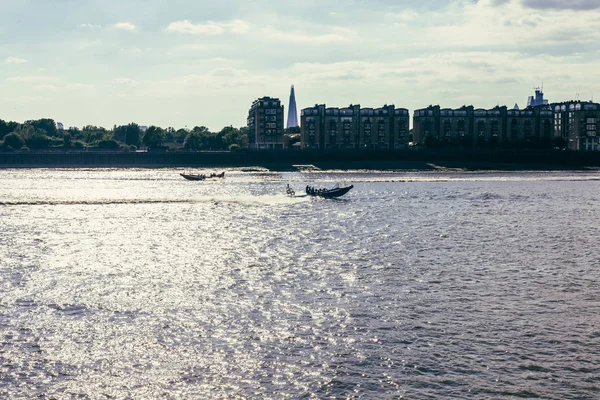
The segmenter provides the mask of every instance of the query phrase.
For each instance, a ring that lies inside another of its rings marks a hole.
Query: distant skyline
[[[19,121],[49,117],[68,126],[98,125],[108,127],[130,123],[179,127],[202,125],[216,131],[227,125],[244,126],[251,101],[263,96],[280,97],[286,108],[290,85],[295,85],[298,110],[321,103],[340,108],[354,102],[368,108],[391,104],[413,110],[433,104],[455,108],[465,104],[488,108],[499,105],[524,107],[535,86],[544,85],[545,96],[550,102],[574,99],[589,100],[600,91],[600,29],[600,0],[484,0],[434,1],[351,0],[344,2],[328,0],[293,2],[223,0],[219,2],[184,0],[135,0],[126,2],[114,0],[7,0],[0,3],[0,119]]]

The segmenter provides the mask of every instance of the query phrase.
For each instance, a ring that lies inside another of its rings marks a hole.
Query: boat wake
[[[140,204],[189,204],[204,203],[217,204],[221,203],[257,205],[293,204],[310,200],[306,198],[295,198],[283,195],[237,196],[223,196],[207,196],[184,199],[109,199],[87,200],[76,200],[54,199],[42,200],[38,199],[34,200],[14,200],[4,201],[0,200],[0,207],[21,206],[54,206],[117,205]]]
[[[37,200],[15,201],[0,201],[0,206],[34,206],[38,205],[43,206],[77,205],[104,205],[127,204],[158,204],[181,203],[193,203],[193,200],[181,200],[177,199],[173,200],[165,199],[111,199],[89,200]]]
[[[235,204],[258,205],[294,204],[308,201],[311,200],[305,197],[301,198],[297,198],[283,195],[267,195],[253,196],[249,195],[247,196],[211,196],[194,198],[192,202],[201,203],[224,203]]]

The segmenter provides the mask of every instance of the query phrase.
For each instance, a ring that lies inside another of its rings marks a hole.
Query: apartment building
[[[317,103],[314,107],[302,109],[301,112],[301,149],[319,149],[324,147],[325,113],[326,105],[324,104],[319,105]]]
[[[403,108],[395,109],[395,105],[386,105],[380,108],[362,108],[358,105],[353,105],[343,108],[327,107],[323,104],[303,109],[301,113],[301,144],[304,149],[395,149],[407,147],[409,137],[409,117],[408,110]]]
[[[473,120],[474,110],[473,106],[464,106],[458,109],[443,108],[439,110],[440,135],[439,140],[451,143],[455,143],[461,145],[465,145],[473,141]]]
[[[249,112],[247,120],[248,132],[248,147],[251,149],[282,149],[284,146],[283,134],[284,110],[283,106],[278,98],[272,98],[267,96],[258,99],[253,102]]]
[[[600,117],[600,104],[591,102],[569,101],[568,102],[554,103],[550,105],[554,118],[554,136],[562,138],[570,150],[591,151],[596,151],[600,150],[599,144],[600,136],[600,128],[598,124]]]
[[[503,147],[507,148],[529,146],[533,147],[550,146],[552,125],[552,112],[547,105],[536,107],[529,107],[523,110],[516,109],[508,110],[506,106],[497,106],[491,109],[475,108],[471,105],[455,109],[441,108],[437,105],[414,111],[413,118],[413,134],[415,143],[423,143],[427,140],[440,146],[483,147]]]

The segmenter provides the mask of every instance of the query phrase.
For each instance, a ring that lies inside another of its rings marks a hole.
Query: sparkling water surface
[[[194,182],[184,180],[176,169],[90,169],[68,170],[25,169],[0,171],[0,399],[326,399],[335,398],[378,399],[600,399],[600,172],[428,172],[322,171],[281,173],[257,170],[227,170],[225,180]],[[337,201],[285,197],[287,182],[299,193],[307,185],[326,187],[344,181],[356,187]]]

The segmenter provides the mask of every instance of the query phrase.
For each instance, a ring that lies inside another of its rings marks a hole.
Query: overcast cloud
[[[563,10],[567,9],[578,10],[591,10],[600,9],[600,0],[570,0],[566,1],[558,0],[523,0],[524,5],[528,7],[542,9],[554,9]]]
[[[226,125],[243,126],[252,100],[265,95],[280,97],[287,106],[290,85],[295,84],[298,108],[324,103],[334,107],[355,103],[372,108],[391,103],[412,110],[436,103],[448,108],[469,104],[489,108],[499,104],[524,106],[534,87],[543,85],[550,102],[579,98],[587,100],[600,91],[600,30],[600,0],[485,0],[423,1],[368,0],[308,0],[293,3],[270,0],[243,1],[147,0],[65,0],[49,2],[11,1],[0,4],[0,119],[20,121],[48,116],[69,126],[126,124],[133,121],[143,125],[186,126],[205,125],[216,131]]]

